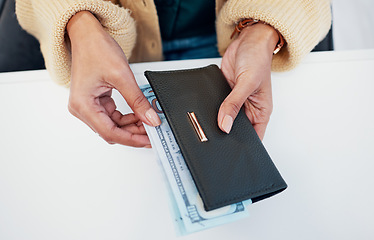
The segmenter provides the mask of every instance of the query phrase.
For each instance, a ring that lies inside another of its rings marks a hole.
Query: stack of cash
[[[169,184],[175,217],[175,219],[181,234],[185,234],[202,230],[237,220],[248,216],[247,206],[251,204],[251,200],[237,203],[211,211],[205,211],[197,189],[169,125],[160,107],[152,89],[149,85],[144,85],[140,87],[143,93],[160,117],[162,124],[157,127],[151,127],[144,125],[154,150],[157,154]]]

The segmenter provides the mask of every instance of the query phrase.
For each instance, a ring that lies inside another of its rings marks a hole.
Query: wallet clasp
[[[208,139],[205,134],[197,119],[197,118],[194,112],[187,112],[187,114],[195,130],[201,142],[205,142],[209,140]]]

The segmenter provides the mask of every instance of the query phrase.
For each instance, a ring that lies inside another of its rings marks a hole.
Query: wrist
[[[243,29],[238,37],[238,39],[243,40],[249,40],[254,43],[258,44],[266,48],[269,53],[273,54],[274,50],[280,40],[279,36],[277,32],[272,26],[264,24],[255,24],[255,25],[248,27],[247,27]]]
[[[97,32],[97,30],[102,30],[102,26],[101,24],[93,14],[88,11],[81,11],[77,13],[69,20],[67,24],[66,29],[71,42],[73,45],[78,43],[82,41],[88,36],[93,33]]]
[[[230,38],[232,39],[235,35],[236,33],[240,34],[243,30],[246,32],[253,32],[245,29],[252,28],[262,29],[262,33],[259,35],[265,37],[261,40],[265,41],[271,45],[274,45],[272,40],[277,39],[278,39],[276,43],[273,51],[273,55],[277,54],[281,49],[285,43],[284,39],[280,32],[267,23],[261,20],[251,19],[253,18],[249,18],[241,20],[237,25],[236,25],[232,34]],[[258,23],[260,23],[260,26],[258,26]],[[276,32],[277,36],[274,35]],[[269,27],[263,27],[265,26],[263,25],[267,26]]]

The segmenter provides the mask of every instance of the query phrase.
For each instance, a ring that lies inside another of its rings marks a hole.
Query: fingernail
[[[144,148],[152,148],[152,146],[151,145],[148,145],[144,146]]]
[[[233,122],[233,118],[229,115],[226,115],[223,120],[222,123],[222,127],[224,131],[228,134],[231,130]]]
[[[153,126],[157,126],[161,124],[161,121],[157,114],[154,110],[155,109],[150,108],[150,109],[146,111],[145,115],[147,119],[152,125]]]

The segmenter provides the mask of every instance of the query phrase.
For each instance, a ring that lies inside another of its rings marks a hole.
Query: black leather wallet
[[[145,75],[151,85],[182,152],[184,158],[203,201],[205,210],[209,211],[244,200],[250,199],[254,202],[267,198],[286,189],[287,185],[276,168],[249,120],[242,109],[235,120],[230,133],[226,134],[219,129],[217,122],[218,111],[221,104],[231,90],[221,70],[215,65],[210,65],[202,68],[171,71],[146,71]]]

